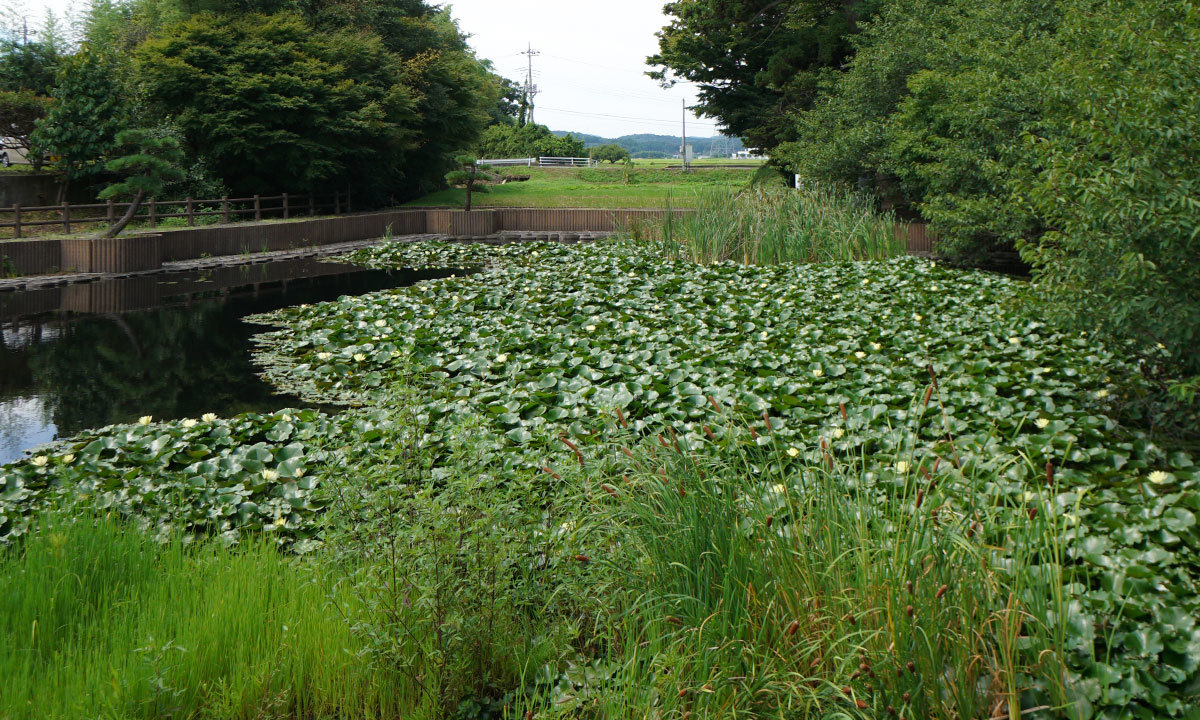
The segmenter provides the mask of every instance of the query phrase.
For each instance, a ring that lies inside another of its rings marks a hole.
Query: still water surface
[[[453,271],[378,271],[310,259],[138,277],[0,295],[0,464],[21,458],[32,447],[91,428],[133,421],[146,414],[158,420],[195,417],[210,411],[225,417],[247,411],[271,411],[305,404],[295,397],[281,394],[258,375],[259,368],[251,361],[252,336],[270,329],[245,323],[244,316],[304,303],[312,303],[412,284],[421,280],[448,275]]]

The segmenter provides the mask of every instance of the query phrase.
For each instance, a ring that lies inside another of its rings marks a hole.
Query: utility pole
[[[527,73],[525,88],[526,122],[532,124],[534,121],[534,99],[538,91],[536,86],[533,81],[532,58],[542,53],[532,50],[531,43],[528,46],[527,51],[520,53],[526,55],[528,60]]]
[[[682,169],[685,174],[688,170],[687,147],[686,122],[686,115],[687,111],[686,104],[686,100],[681,100],[682,108],[682,134],[681,155]]]

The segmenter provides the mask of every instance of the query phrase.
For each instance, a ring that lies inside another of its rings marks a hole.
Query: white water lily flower
[[[903,474],[908,472],[911,466],[909,462],[905,461],[900,461],[895,464],[895,470],[899,473]]]
[[[503,353],[496,356],[496,363],[505,363],[508,359],[508,355]]]
[[[217,415],[213,413],[206,413],[201,416],[201,420],[204,422],[209,423],[213,422],[217,420]]]
[[[1107,389],[1101,389],[1094,394],[1097,399],[1104,399],[1108,397],[1109,393]]]
[[[823,376],[824,372],[822,368],[818,367],[812,371],[813,376],[819,378]]]
[[[861,285],[864,286],[868,285],[870,282],[870,280],[868,279],[864,279],[861,281]]]
[[[317,354],[317,358],[322,361],[330,359],[332,356],[332,354],[328,352],[321,352]]]
[[[48,457],[44,456],[34,456],[30,462],[36,467],[42,467],[46,466],[49,461]]]
[[[1149,481],[1153,484],[1159,485],[1168,483],[1171,478],[1169,474],[1161,470],[1157,470],[1150,473],[1148,477]]]
[[[856,351],[854,354],[856,358],[861,359],[865,358],[866,354],[865,352],[861,351]]]
[[[769,336],[767,331],[762,331],[760,334],[760,339],[765,341],[766,340],[767,340]]]
[[[795,458],[795,457],[799,456],[800,452],[796,447],[790,447],[787,451],[788,456]]]
[[[304,468],[297,468],[294,473],[295,478],[298,479],[303,478],[305,474]]]
[[[590,324],[585,327],[586,332],[594,332],[597,328],[597,326],[593,324]]]
[[[148,416],[143,416],[138,419],[138,424],[144,426],[148,426],[153,420],[152,416],[146,415]]]
[[[386,327],[387,325],[387,321],[382,319],[375,321],[375,326],[381,328]]]
[[[913,315],[913,319],[918,322],[922,321],[924,319],[922,315],[914,313]]]
[[[1036,426],[1040,429],[1044,429],[1050,424],[1050,420],[1046,418],[1038,418],[1036,421]]]
[[[197,420],[189,418],[182,421],[181,426],[187,429],[194,428],[197,424]]]
[[[878,351],[881,349],[882,345],[879,343],[871,343],[871,346],[872,350]]]
[[[452,302],[458,303],[460,301],[460,297],[458,295],[454,295],[453,297],[452,295]]]
[[[359,353],[353,356],[353,360],[360,363],[366,360],[366,355]]]
[[[273,482],[279,480],[279,474],[277,471],[269,469],[264,469],[261,473],[264,479],[269,482]]]
[[[832,432],[833,437],[836,439],[841,439],[845,434],[844,428],[835,428]]]
[[[62,462],[65,464],[70,464],[74,461],[76,456],[72,452],[62,456]]]
[[[1008,340],[1009,343],[1015,345],[1020,344],[1021,340],[1019,337],[1010,337]]]
[[[274,524],[277,527],[283,527],[286,523],[286,518],[280,516],[275,519]]]
[[[293,418],[290,414],[285,413],[280,417],[281,421],[286,422],[291,422]]]

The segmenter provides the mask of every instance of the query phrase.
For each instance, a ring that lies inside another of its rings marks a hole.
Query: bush
[[[1200,374],[1200,191],[1200,73],[1196,72],[1196,49],[1200,44],[1200,5],[1166,0],[1073,0],[1062,35],[1062,55],[1038,80],[1045,93],[1045,125],[1029,136],[1030,160],[1020,168],[1019,198],[1049,231],[1021,242],[1021,255],[1034,266],[1037,283],[1059,315],[1082,329],[1096,329],[1132,341],[1131,352],[1154,354],[1158,345],[1169,353],[1177,373]]]
[[[630,155],[629,151],[617,144],[607,144],[592,149],[592,158],[598,162],[607,162],[613,164],[630,159]]]

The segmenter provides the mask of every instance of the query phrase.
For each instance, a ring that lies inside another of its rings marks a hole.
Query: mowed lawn
[[[504,177],[527,176],[529,180],[490,185],[488,194],[474,194],[473,207],[583,207],[616,208],[660,207],[667,205],[689,205],[694,203],[697,191],[721,187],[740,187],[749,183],[756,172],[752,170],[723,168],[698,170],[688,173],[661,168],[612,166],[596,168],[503,168],[496,171]],[[465,189],[453,188],[428,195],[408,205],[424,207],[437,206],[462,207],[465,201]]]

